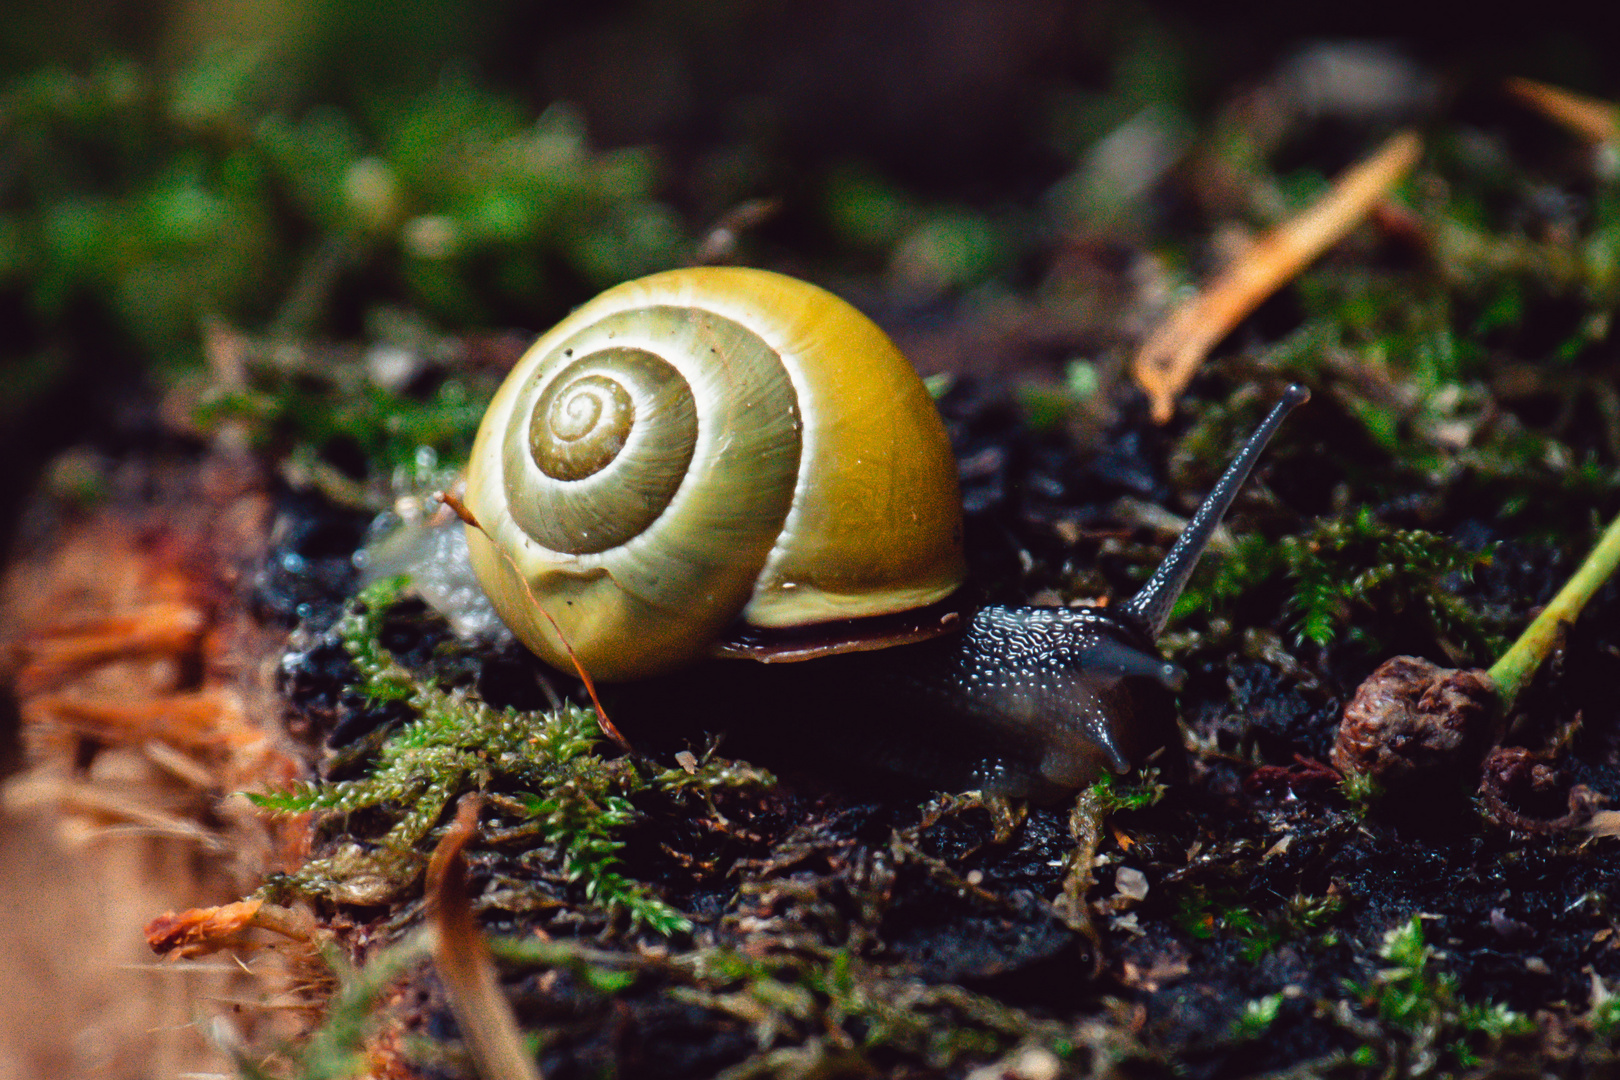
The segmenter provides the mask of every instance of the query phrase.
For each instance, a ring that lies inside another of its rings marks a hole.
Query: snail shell
[[[581,307],[534,343],[499,390],[482,423],[471,458],[465,503],[478,525],[467,530],[472,566],[503,620],[526,645],[557,668],[573,668],[563,638],[587,672],[603,680],[636,678],[671,670],[713,653],[730,625],[781,628],[912,611],[956,592],[964,577],[957,470],[943,425],[913,368],[875,324],[832,293],[782,275],[742,268],[698,268],[662,273],[615,287]]]

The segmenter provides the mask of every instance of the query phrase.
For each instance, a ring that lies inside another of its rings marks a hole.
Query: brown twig
[[[478,1074],[488,1080],[540,1080],[541,1073],[524,1048],[523,1038],[509,1005],[499,989],[494,967],[467,895],[464,848],[475,834],[482,799],[474,793],[462,797],[455,820],[435,849],[429,865],[427,879],[435,933],[434,958],[467,1047],[477,1065]]]
[[[1194,298],[1170,314],[1143,345],[1133,364],[1133,375],[1150,397],[1155,422],[1169,422],[1177,399],[1205,357],[1248,314],[1361,222],[1417,161],[1422,148],[1417,134],[1407,131],[1391,137],[1376,154],[1337,177],[1330,191],[1306,210],[1266,234]]]
[[[1593,143],[1620,142],[1620,105],[1610,102],[1577,94],[1546,84],[1523,78],[1509,78],[1504,85],[1509,94]]]

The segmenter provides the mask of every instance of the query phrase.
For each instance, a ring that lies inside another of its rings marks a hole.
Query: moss
[[[957,1070],[968,1064],[1013,1054],[1042,1053],[1097,1076],[1109,1075],[1118,1063],[1152,1058],[1132,1036],[1103,1024],[1068,1024],[1045,1018],[957,986],[932,986],[875,966],[842,949],[816,955],[784,952],[758,957],[727,947],[701,949],[671,957],[650,953],[611,952],[578,942],[495,936],[487,941],[509,984],[539,970],[567,974],[599,1001],[619,1000],[624,1011],[649,995],[716,1014],[716,1022],[743,1020],[751,1031],[753,1048],[725,1074],[731,1076],[871,1072],[903,1058],[931,1070]],[[425,943],[419,934],[378,953],[359,971],[331,956],[339,987],[324,1023],[295,1051],[284,1051],[269,1062],[240,1062],[246,1076],[321,1080],[356,1075],[368,1064],[363,1047],[379,1025],[373,1006],[393,981],[425,960]],[[446,1059],[443,1045],[406,1046],[406,1059]]]
[[[1454,579],[1489,563],[1490,552],[1469,552],[1447,538],[1422,530],[1399,529],[1379,522],[1366,506],[1345,520],[1317,520],[1300,533],[1273,541],[1256,533],[1242,538],[1226,551],[1212,554],[1176,607],[1178,617],[1207,607],[1222,612],[1281,578],[1291,589],[1284,608],[1297,640],[1327,646],[1345,637],[1376,653],[1397,631],[1409,639],[1416,624],[1429,640],[1456,657],[1481,660],[1499,653],[1504,643],[1499,633],[1455,592]]]
[[[896,1052],[933,1069],[949,1069],[965,1060],[993,1058],[1018,1046],[1041,1045],[1062,1056],[1074,1056],[1096,1033],[1084,1034],[955,985],[925,985],[841,950],[820,956],[781,954],[760,958],[724,948],[691,955],[680,960],[684,983],[671,991],[676,998],[751,1021],[761,1051],[754,1059],[761,1068],[782,1057],[782,1044],[798,1043],[795,1054],[808,1060],[861,1062],[869,1069]],[[1119,1057],[1141,1052],[1131,1041],[1120,1036],[1108,1050]]]
[[[1420,918],[1414,917],[1387,932],[1377,954],[1387,964],[1365,985],[1351,988],[1382,1023],[1383,1043],[1362,1047],[1361,1058],[1366,1063],[1404,1061],[1410,1075],[1423,1076],[1456,1067],[1468,1068],[1479,1063],[1480,1053],[1513,1036],[1533,1035],[1537,1029],[1530,1019],[1500,1004],[1468,1002],[1459,997],[1455,977],[1438,969],[1439,954],[1425,942]]]
[[[1234,1021],[1228,1036],[1234,1041],[1248,1041],[1260,1038],[1268,1032],[1278,1016],[1283,1000],[1283,994],[1275,993],[1248,1001],[1238,1019]]]
[[[1616,995],[1601,979],[1593,977],[1591,997],[1584,1023],[1598,1039],[1612,1047],[1620,1045],[1620,995]]]
[[[445,380],[426,398],[369,384],[359,367],[330,364],[308,377],[267,366],[249,368],[256,384],[252,388],[230,391],[210,398],[198,409],[197,420],[209,430],[228,420],[242,421],[262,449],[307,456],[307,460],[328,459],[333,451],[359,455],[367,475],[384,478],[400,470],[417,470],[425,452],[434,456],[430,465],[465,462],[484,411],[484,386],[473,392],[462,380]]]
[[[1384,796],[1383,788],[1371,774],[1353,769],[1343,772],[1340,787],[1341,793],[1354,812],[1362,813]]]
[[[1195,889],[1177,896],[1174,920],[1182,930],[1194,939],[1208,941],[1229,937],[1240,943],[1240,956],[1249,964],[1256,964],[1286,942],[1308,940],[1322,934],[1340,913],[1343,904],[1335,897],[1297,894],[1279,907],[1269,910],[1260,910],[1224,889],[1208,890]]]
[[[399,703],[411,717],[383,740],[366,776],[350,780],[303,782],[286,791],[250,796],[260,808],[280,813],[320,812],[334,825],[341,818],[346,843],[291,875],[266,886],[280,895],[290,891],[336,899],[355,899],[357,883],[364,883],[363,896],[374,903],[414,886],[443,827],[446,812],[465,791],[490,793],[494,814],[485,824],[485,844],[538,846],[526,860],[557,865],[588,906],[667,936],[691,929],[687,919],[621,870],[622,833],[639,818],[629,798],[643,789],[660,791],[680,802],[707,802],[717,788],[769,784],[767,774],[711,756],[692,762],[692,769],[643,770],[626,757],[603,757],[596,752],[604,741],[594,712],[572,706],[542,714],[493,709],[465,690],[446,691],[401,666],[380,642],[385,612],[399,597],[403,582],[396,578],[368,587],[351,606],[338,628],[359,676],[355,688],[373,705]],[[541,902],[540,885],[516,887]]]
[[[1140,810],[1157,804],[1162,800],[1167,790],[1156,767],[1148,767],[1128,777],[1122,777],[1106,772],[1094,782],[1090,790],[1090,797],[1103,813],[1112,813],[1119,810]]]

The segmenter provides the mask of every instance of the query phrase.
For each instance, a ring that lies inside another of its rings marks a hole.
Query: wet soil
[[[1585,1011],[1594,978],[1620,978],[1611,841],[1571,828],[1529,833],[1491,819],[1467,777],[1412,800],[1364,807],[1348,803],[1326,761],[1347,695],[1379,658],[1353,645],[1249,656],[1241,643],[1209,634],[1184,657],[1192,676],[1180,703],[1189,748],[1185,773],[1153,807],[1112,813],[1096,859],[1091,941],[1054,910],[1074,847],[1068,804],[1032,805],[1000,836],[993,807],[932,801],[913,775],[897,778],[857,744],[806,755],[803,738],[772,743],[770,702],[716,698],[703,727],[662,735],[631,729],[640,746],[661,759],[718,734],[782,777],[775,789],[716,795],[723,826],[686,820],[650,796],[627,837],[626,868],[697,922],[696,941],[760,950],[787,942],[850,950],[889,974],[933,985],[954,984],[1059,1022],[1114,1015],[1138,1042],[1142,1067],[1201,1077],[1252,1075],[1317,1062],[1343,1069],[1367,1033],[1333,1012],[1335,1001],[1367,1016],[1385,934],[1417,917],[1462,1000],[1499,1003],[1553,1027]],[[1140,537],[1114,517],[1120,496],[1174,502],[1164,459],[1166,437],[1125,415],[1088,457],[1021,427],[1003,399],[964,382],[942,400],[961,458],[976,579],[986,596],[1024,598],[1096,582],[1124,592],[1143,568],[1115,541]],[[759,1051],[745,1024],[672,997],[656,978],[614,995],[554,972],[507,985],[521,1020],[550,1031],[541,1061],[548,1075],[707,1076]],[[1601,799],[1620,797],[1620,740],[1610,688],[1620,674],[1619,603],[1612,587],[1571,631],[1563,651],[1531,691],[1508,740],[1540,749],[1560,729],[1554,796],[1523,796],[1515,808],[1532,819],[1557,817],[1570,785],[1585,784]],[[369,706],[346,688],[353,674],[331,628],[346,582],[334,571],[317,587],[276,575],[261,577],[259,603],[269,611],[303,610],[282,677],[295,722],[331,778],[353,775],[399,711]],[[417,604],[392,613],[383,640],[403,663],[504,706],[542,707],[546,683],[581,701],[579,689],[513,646],[483,651],[454,642],[441,620]],[[1545,545],[1515,540],[1465,586],[1481,605],[1550,594],[1564,565]],[[564,883],[551,882],[555,907],[489,915],[490,931],[572,936],[591,931]],[[1273,492],[1302,488],[1311,469],[1309,423],[1286,435],[1261,480]],[[289,502],[282,566],[313,536],[351,535],[317,504]],[[429,1037],[446,1037],[455,1023],[429,977],[412,1022]],[[1247,1004],[1274,994],[1281,1003],[1264,1039],[1234,1037]],[[473,863],[473,886],[524,871],[491,854]],[[1235,531],[1276,517],[1276,508],[1249,499],[1236,511]],[[885,754],[907,752],[899,736],[884,740]],[[354,913],[374,926],[382,913]]]

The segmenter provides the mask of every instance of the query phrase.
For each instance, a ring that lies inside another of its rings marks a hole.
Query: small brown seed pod
[[[1472,781],[1488,748],[1492,745],[1498,705],[1493,682],[1483,671],[1442,668],[1426,659],[1399,655],[1383,663],[1359,688],[1344,712],[1332,754],[1333,764],[1343,772],[1364,774],[1389,791],[1415,792],[1419,787]]]

